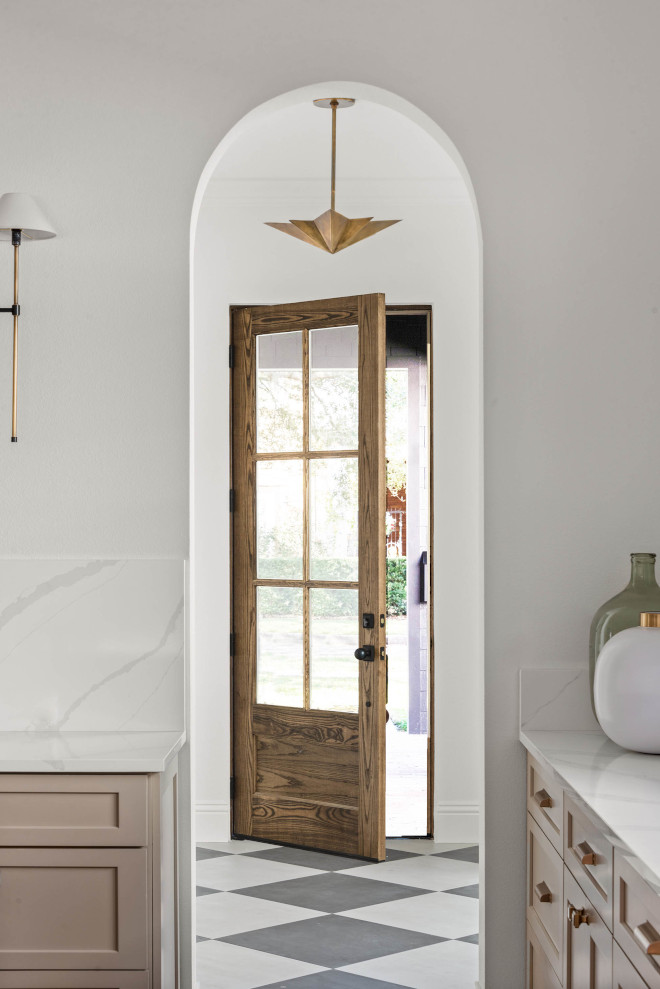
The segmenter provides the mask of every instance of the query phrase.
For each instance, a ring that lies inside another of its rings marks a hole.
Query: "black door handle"
[[[419,603],[426,604],[428,600],[428,554],[426,550],[421,553],[419,564],[420,591],[419,598]]]
[[[372,662],[374,659],[374,647],[370,645],[366,645],[357,648],[354,653],[355,658],[359,660]]]

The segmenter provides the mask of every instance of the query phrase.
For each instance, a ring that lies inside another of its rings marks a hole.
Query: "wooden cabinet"
[[[527,989],[660,989],[660,894],[648,884],[634,866],[632,858],[617,847],[575,794],[564,790],[560,780],[529,755],[527,770]]]
[[[0,774],[0,989],[63,989],[175,989],[179,985],[176,868],[176,760],[172,761],[163,774]]]
[[[562,977],[563,937],[563,861],[553,846],[532,817],[528,814],[528,849],[527,904],[528,921],[531,925],[548,959],[558,978]]]
[[[564,859],[573,874],[587,893],[601,917],[611,930],[613,915],[612,905],[613,885],[613,849],[611,843],[602,833],[600,829],[577,805],[569,795],[565,793],[564,802]]]
[[[618,848],[615,857],[615,912],[614,935],[620,946],[651,989],[660,989],[660,897],[644,881],[623,853]]]
[[[564,956],[564,989],[612,989],[612,935],[605,923],[569,871],[565,867],[564,882],[564,914],[566,921],[566,934]]]
[[[644,981],[627,957],[615,941],[613,945],[613,989],[648,989],[648,983]]]
[[[13,846],[140,847],[148,845],[148,777],[143,775],[77,774],[1,774],[0,779],[0,847]]]
[[[528,756],[527,769],[527,807],[528,811],[544,832],[560,855],[563,851],[563,791],[561,786],[551,774],[546,772],[533,757]]]
[[[532,926],[528,922],[527,927],[527,986],[531,989],[561,989],[561,982],[540,943]]]

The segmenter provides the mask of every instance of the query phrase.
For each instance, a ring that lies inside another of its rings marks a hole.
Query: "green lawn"
[[[352,654],[360,641],[360,630],[355,617],[313,618],[311,630],[311,707],[328,710],[357,711],[357,682],[359,663]],[[299,616],[279,615],[261,617],[258,647],[258,702],[302,707],[302,624]],[[407,617],[387,619],[389,674],[388,709],[394,721],[408,720]]]

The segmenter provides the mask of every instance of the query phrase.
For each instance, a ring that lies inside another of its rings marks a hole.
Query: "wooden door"
[[[385,636],[385,296],[376,294],[288,305],[244,307],[232,309],[233,382],[232,386],[233,584],[233,832],[238,835],[382,860],[385,856],[385,731],[386,673]]]

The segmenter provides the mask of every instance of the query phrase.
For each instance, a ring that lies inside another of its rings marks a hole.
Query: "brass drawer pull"
[[[583,923],[589,925],[589,915],[585,909],[579,909],[575,907],[569,902],[567,908],[567,918],[574,928],[579,928]]]
[[[548,903],[552,902],[552,893],[545,882],[542,881],[534,887],[534,893],[541,903],[549,902]]]
[[[634,929],[633,934],[635,939],[647,955],[660,955],[660,936],[649,922],[645,922]]]
[[[534,795],[534,799],[540,808],[550,808],[554,805],[551,797],[545,789],[539,789]]]
[[[576,849],[582,865],[597,865],[597,855],[586,841],[579,843],[576,847]]]

